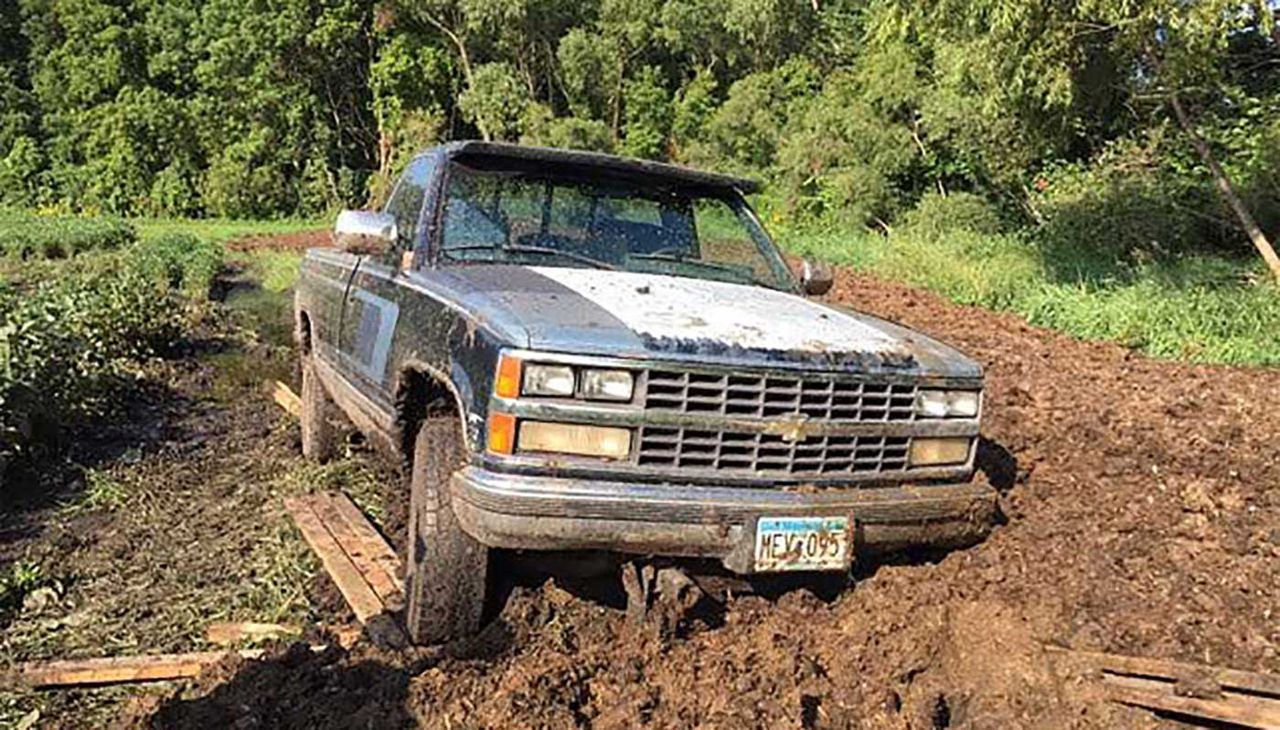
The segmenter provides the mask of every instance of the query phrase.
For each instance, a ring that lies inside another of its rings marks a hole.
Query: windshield
[[[791,282],[784,263],[742,200],[735,196],[720,196],[675,189],[646,188],[555,178],[542,178],[522,173],[480,171],[455,163],[451,166],[445,203],[441,248],[444,259],[456,261],[514,263],[551,266],[592,267],[710,279],[791,289]]]

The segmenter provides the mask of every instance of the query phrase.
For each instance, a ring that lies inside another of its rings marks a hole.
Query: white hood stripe
[[[858,352],[867,353],[897,353],[902,351],[896,340],[853,317],[819,305],[795,295],[762,287],[643,273],[552,267],[530,267],[608,312],[637,334],[658,339],[709,339],[748,349],[799,351],[818,353]]]

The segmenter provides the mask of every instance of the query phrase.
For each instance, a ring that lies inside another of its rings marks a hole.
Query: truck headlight
[[[913,467],[950,465],[962,464],[968,461],[971,439],[964,437],[962,438],[914,438],[911,443],[909,453],[909,465]]]
[[[629,457],[631,445],[631,431],[625,428],[605,427],[587,425],[523,420],[519,423],[518,450],[522,452],[547,452],[599,457],[621,460]]]
[[[634,384],[633,376],[629,371],[618,370],[586,369],[581,372],[582,383],[581,392],[583,397],[590,400],[630,401],[632,397]]]
[[[521,393],[525,395],[565,397],[573,396],[575,390],[575,375],[572,367],[557,365],[524,364]]]
[[[980,402],[980,391],[967,390],[963,391],[927,390],[920,390],[917,394],[915,404],[916,414],[924,418],[944,418],[949,417],[970,418],[978,416]]]

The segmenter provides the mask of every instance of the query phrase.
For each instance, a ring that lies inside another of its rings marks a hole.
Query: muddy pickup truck
[[[425,151],[410,163],[382,211],[344,211],[337,220],[333,248],[307,251],[296,296],[296,331],[302,363],[302,445],[308,458],[325,459],[332,446],[335,404],[371,442],[404,463],[409,500],[405,625],[417,643],[444,641],[477,631],[492,580],[491,552],[598,551],[612,555],[700,558],[742,575],[788,571],[848,571],[858,555],[918,545],[947,546],[976,541],[988,531],[995,508],[994,490],[973,475],[984,381],[977,363],[916,331],[815,300],[832,286],[829,272],[807,263],[794,275],[743,197],[756,189],[750,180],[600,154],[462,141]]]

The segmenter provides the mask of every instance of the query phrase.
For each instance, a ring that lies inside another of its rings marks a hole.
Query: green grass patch
[[[1053,245],[1035,232],[1011,234],[954,227],[941,228],[908,223],[885,235],[862,231],[850,234],[828,231],[795,232],[780,237],[789,252],[855,268],[934,291],[958,303],[1020,314],[1033,324],[1050,328],[1084,339],[1114,341],[1156,357],[1202,363],[1280,366],[1280,289],[1265,282],[1265,273],[1255,263],[1208,255],[1187,255],[1151,260],[1135,260],[1073,245]]]
[[[262,221],[219,219],[154,219],[140,218],[131,221],[138,231],[141,238],[148,239],[171,233],[183,233],[197,236],[205,240],[217,243],[223,243],[239,238],[257,235],[280,235],[329,227],[331,221],[301,219]]]
[[[255,281],[266,291],[279,294],[291,291],[297,282],[301,262],[304,254],[300,251],[263,249],[254,251],[236,254],[232,261],[245,266],[245,273]]]

